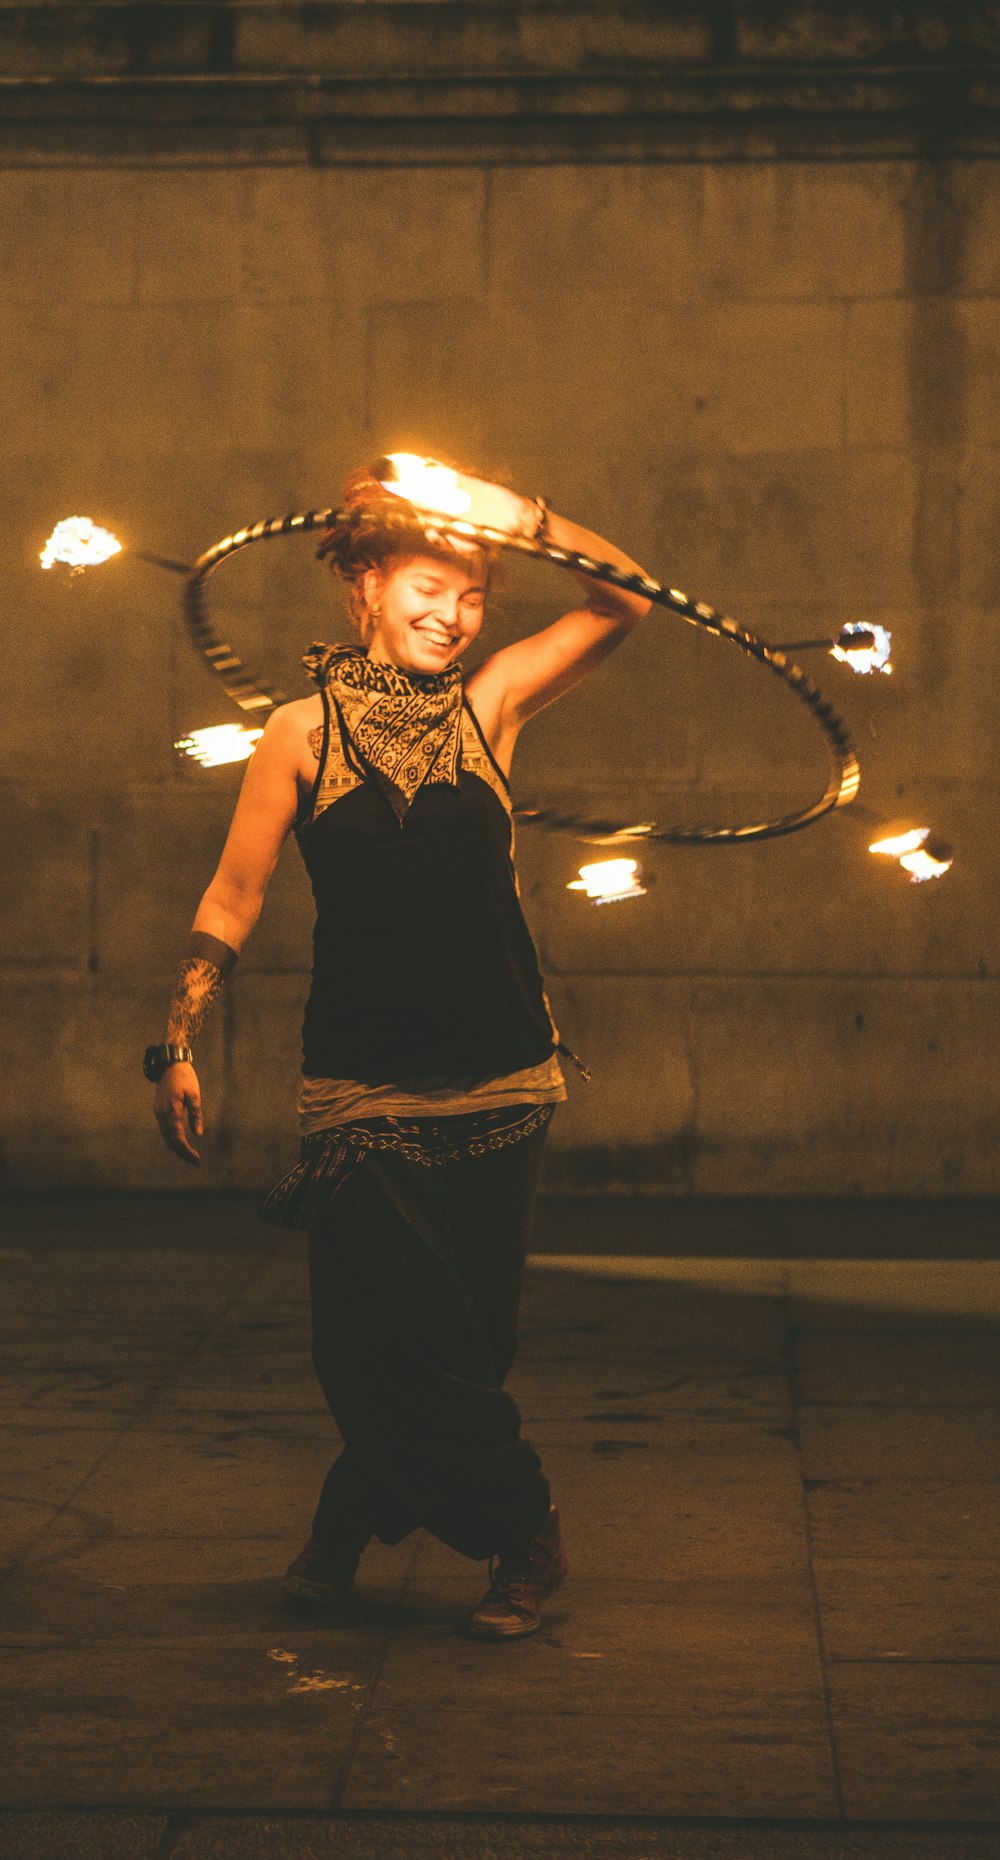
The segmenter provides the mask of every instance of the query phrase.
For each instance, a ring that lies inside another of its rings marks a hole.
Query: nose
[[[431,617],[435,619],[452,630],[456,628],[459,618],[459,604],[457,594],[442,592],[434,602]]]

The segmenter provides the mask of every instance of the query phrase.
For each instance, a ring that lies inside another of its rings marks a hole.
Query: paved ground
[[[0,1843],[9,1860],[238,1856],[632,1856],[636,1860],[860,1860],[1000,1855],[1000,1552],[1000,1244],[996,1207],[822,1204],[543,1204],[523,1307],[521,1354],[510,1381],[559,1499],[574,1571],[534,1641],[483,1647],[461,1633],[486,1573],[423,1535],[367,1553],[356,1606],[319,1624],[286,1613],[274,1579],[300,1544],[336,1439],[311,1378],[302,1242],[255,1222],[252,1199],[198,1196],[40,1199],[10,1203],[2,1270],[13,1373],[2,1411],[6,1732]]]

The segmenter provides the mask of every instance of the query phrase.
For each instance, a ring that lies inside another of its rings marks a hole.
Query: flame
[[[953,857],[948,850],[942,847],[938,849],[943,856],[947,851],[947,856],[938,857],[926,848],[921,848],[901,857],[899,863],[910,875],[910,882],[919,883],[941,876],[950,869],[953,863]]]
[[[262,729],[249,729],[237,723],[229,723],[193,730],[189,736],[175,742],[174,747],[189,756],[203,767],[214,767],[249,759],[263,733]]]
[[[952,850],[946,843],[931,836],[931,830],[926,827],[919,827],[889,836],[870,845],[869,851],[897,858],[902,868],[910,874],[911,882],[919,883],[931,878],[942,876],[953,864]]]
[[[636,861],[631,859],[617,859],[586,864],[579,868],[579,878],[569,883],[566,888],[585,891],[589,899],[599,904],[645,894],[645,888],[640,882],[640,875]]]
[[[90,518],[73,516],[57,523],[40,554],[41,568],[48,570],[57,562],[65,564],[76,574],[85,568],[99,564],[122,551],[122,545],[111,532],[96,525]]]
[[[394,469],[394,478],[382,481],[384,488],[396,493],[418,508],[450,516],[462,516],[471,509],[472,495],[460,487],[457,474],[454,470],[431,459],[405,453],[387,455]]]
[[[855,673],[866,675],[876,670],[889,674],[893,670],[889,660],[891,649],[891,634],[880,625],[864,623],[848,623],[841,628],[836,644],[832,647],[831,656],[841,662],[848,664]],[[856,639],[858,643],[852,646],[851,639]]]
[[[913,829],[870,844],[868,851],[897,858],[915,852],[923,846],[929,835],[930,829],[926,827]]]

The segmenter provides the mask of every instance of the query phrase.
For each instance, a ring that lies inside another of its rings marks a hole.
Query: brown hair
[[[334,574],[346,584],[349,619],[363,646],[370,643],[373,624],[364,595],[364,578],[369,569],[384,571],[418,555],[428,555],[468,569],[469,553],[451,546],[443,537],[430,541],[413,505],[381,484],[370,467],[358,467],[345,481],[335,521],[322,534],[316,554],[318,560],[328,559]],[[496,546],[479,545],[484,568],[484,586],[487,590],[501,553]]]

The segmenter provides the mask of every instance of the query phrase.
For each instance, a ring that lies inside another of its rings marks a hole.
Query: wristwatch
[[[148,1046],[145,1051],[142,1064],[144,1076],[151,1082],[158,1082],[170,1064],[182,1062],[193,1063],[193,1052],[189,1046],[177,1044],[159,1043]]]

